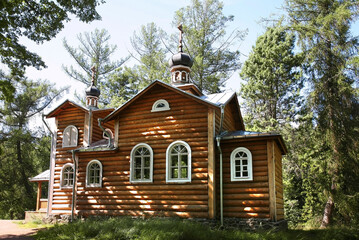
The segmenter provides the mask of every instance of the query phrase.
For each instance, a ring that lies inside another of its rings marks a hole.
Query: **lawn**
[[[292,240],[303,239],[327,240],[329,239],[342,240],[359,239],[359,230],[347,228],[332,228],[324,230],[312,230],[308,231],[300,230],[290,230],[274,232],[272,231],[267,231],[252,233],[235,230],[226,230],[212,229],[202,224],[186,220],[172,219],[133,219],[126,216],[121,218],[93,219],[82,220],[67,224],[57,225],[40,231],[33,237],[36,239],[78,239],[122,239],[161,240],[199,240],[203,239],[208,240],[219,240],[223,239],[234,240],[248,240],[271,239],[275,240],[288,239]]]

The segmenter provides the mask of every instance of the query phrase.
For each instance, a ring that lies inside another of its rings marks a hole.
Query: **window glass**
[[[63,167],[62,172],[62,187],[72,187],[74,183],[74,170],[72,166],[73,165],[67,164]]]
[[[93,160],[88,164],[87,169],[87,184],[85,184],[89,187],[101,187],[102,183],[102,165],[100,161],[96,160]]]
[[[253,180],[252,173],[252,157],[251,153],[248,149],[243,147],[239,147],[232,152],[230,162],[231,160],[231,180],[234,181],[242,181]]]
[[[78,131],[76,127],[72,125],[66,127],[63,133],[63,142],[62,146],[65,147],[72,147],[77,146],[78,140]]]
[[[167,165],[166,178],[167,182],[187,182],[191,181],[191,152],[190,148],[188,144],[182,141],[176,141],[169,146],[167,150]]]
[[[152,182],[152,169],[153,153],[151,147],[148,145],[143,143],[137,145],[132,149],[131,154],[131,165],[130,178],[131,182]]]

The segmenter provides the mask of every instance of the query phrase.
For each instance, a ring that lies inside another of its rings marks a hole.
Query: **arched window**
[[[166,154],[166,182],[191,182],[191,148],[186,142],[182,141],[176,141],[171,143],[167,149]]]
[[[102,185],[102,165],[100,161],[96,160],[93,160],[89,162],[87,166],[86,177],[86,186],[89,187],[101,187]]]
[[[77,146],[78,140],[78,130],[75,126],[71,125],[68,125],[63,132],[63,138],[62,147],[73,147]]]
[[[131,182],[152,182],[153,178],[152,179],[153,173],[153,153],[152,149],[149,145],[144,143],[140,143],[133,148],[131,152],[130,179]]]
[[[232,151],[230,159],[231,163],[231,181],[248,181],[253,180],[252,163],[252,155],[250,151],[246,148],[243,147],[239,147]]]
[[[62,168],[60,177],[61,177],[60,183],[61,181],[61,187],[65,188],[72,187],[74,183],[74,171],[73,164],[65,164]]]
[[[155,112],[162,111],[170,110],[169,104],[166,100],[162,99],[158,100],[153,104],[151,112]]]

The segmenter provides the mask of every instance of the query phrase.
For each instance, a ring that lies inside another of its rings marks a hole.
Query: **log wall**
[[[277,220],[281,220],[284,219],[284,207],[283,190],[282,161],[282,154],[277,144],[275,142],[274,147],[275,169],[275,179],[276,199],[276,215]]]
[[[54,172],[53,198],[52,201],[52,214],[59,214],[70,213],[71,208],[72,192],[72,188],[68,189],[61,188],[60,183],[60,177],[62,168],[65,164],[69,163],[73,163],[72,154],[67,151],[81,147],[83,144],[84,134],[84,130],[85,112],[75,107],[69,107],[64,111],[56,117],[57,123],[57,131],[56,152]],[[63,131],[69,125],[75,125],[78,129],[78,143],[77,147],[68,147],[64,148],[62,147]]]
[[[268,177],[267,154],[267,142],[264,140],[256,141],[245,139],[235,139],[231,140],[222,140],[221,144],[223,155],[223,189],[224,195],[223,199],[224,211],[224,217],[253,218],[269,218],[269,194]],[[233,150],[239,147],[244,147],[250,150],[252,154],[253,172],[253,181],[231,181],[230,170],[230,156]],[[219,155],[216,159],[217,192],[219,193]],[[217,210],[219,215],[220,206],[219,205],[219,194],[217,194]]]
[[[94,111],[93,114],[92,127],[93,125],[92,138],[92,142],[95,142],[100,140],[103,139],[103,132],[99,126],[98,123],[98,119],[100,118],[104,118],[112,111],[102,111],[98,112]],[[101,125],[105,128],[103,129],[110,129],[114,135],[114,126],[113,121],[111,121],[103,124]]]
[[[76,209],[80,215],[131,215],[138,216],[145,215],[191,217],[208,218],[208,126],[208,107],[176,93],[171,92],[160,86],[155,86],[120,112],[119,124],[118,152],[113,154],[99,154],[95,156],[80,156],[77,201]],[[166,149],[175,140],[181,140],[186,142],[190,145],[192,152],[192,177],[190,183],[166,183]],[[130,154],[133,147],[140,143],[145,143],[151,146],[154,154],[153,159],[153,183],[130,183],[129,179],[130,173]],[[85,187],[86,167],[87,163],[93,159],[100,160],[103,165],[103,186],[99,188],[89,188]],[[171,110],[160,112],[151,112],[153,103],[160,99],[168,100]]]

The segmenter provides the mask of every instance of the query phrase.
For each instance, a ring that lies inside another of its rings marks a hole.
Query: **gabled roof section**
[[[232,98],[235,94],[235,93],[227,91],[227,92],[218,93],[207,95],[205,95],[201,96],[201,100],[202,99],[217,105],[219,106],[222,105],[226,105]]]
[[[50,171],[49,169],[41,173],[34,177],[30,178],[29,179],[30,182],[36,182],[45,181],[49,181],[50,177]]]
[[[77,108],[85,112],[87,112],[90,110],[78,104],[67,99],[61,104],[49,113],[45,115],[47,117],[45,118],[50,118],[55,117],[59,114],[64,110],[70,106]]]
[[[267,133],[261,132],[241,131],[235,131],[233,132],[227,132],[220,136],[222,140],[238,139],[245,138],[268,138],[275,139],[277,142],[281,150],[282,154],[284,154],[285,155],[288,151],[284,141],[281,135],[280,134],[271,132]]]
[[[208,107],[215,108],[219,108],[221,104],[214,103],[206,99],[202,99],[202,98],[186,92],[176,87],[174,87],[168,84],[158,80],[155,80],[149,85],[121,106],[118,108],[105,118],[104,118],[103,122],[107,122],[112,120],[115,119],[117,115],[133,102],[154,87],[154,86],[159,85],[184,96],[192,99],[195,101],[208,106]],[[234,93],[233,92],[232,97],[236,94]]]

